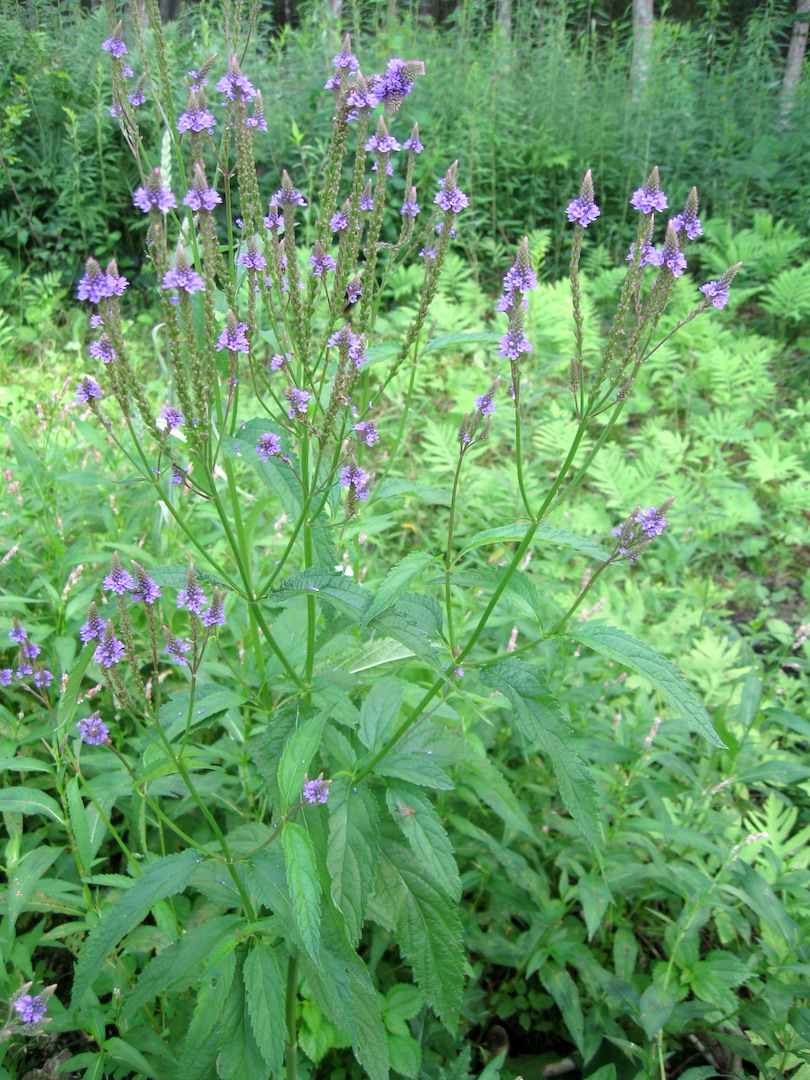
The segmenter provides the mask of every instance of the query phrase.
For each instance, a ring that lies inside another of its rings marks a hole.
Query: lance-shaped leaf
[[[457,903],[461,897],[461,883],[452,845],[438,815],[428,799],[416,786],[400,783],[391,785],[386,793],[388,807],[402,832],[407,839],[413,853],[424,867],[434,883]]]
[[[397,563],[388,573],[378,589],[373,601],[365,615],[362,625],[364,626],[372,619],[388,609],[425,571],[435,560],[436,556],[420,551],[410,553]]]
[[[268,1069],[276,1076],[280,1073],[283,1058],[286,1035],[285,1014],[285,988],[278,959],[274,950],[261,940],[256,940],[252,949],[245,962],[243,972],[249,1017],[256,1042]]]
[[[354,791],[347,783],[335,781],[330,790],[329,805],[330,823],[327,865],[331,878],[331,896],[343,919],[347,937],[354,948],[359,942],[369,895],[374,881],[377,855],[377,804],[362,791]]]
[[[200,857],[196,851],[188,850],[182,853],[166,856],[149,866],[131,888],[122,896],[89,934],[75,970],[71,1007],[78,1007],[98,975],[111,951],[123,937],[137,927],[156,903],[183,890]]]
[[[483,682],[506,695],[511,702],[513,714],[518,728],[530,742],[538,744],[551,761],[563,801],[589,843],[596,847],[601,843],[601,829],[595,782],[574,747],[574,736],[541,673],[530,665],[519,659],[507,659],[483,668],[479,674]]]
[[[360,720],[357,733],[363,745],[372,750],[385,742],[395,728],[402,702],[402,689],[400,681],[395,676],[387,676],[375,682],[363,701],[361,707]]]
[[[326,714],[320,714],[306,721],[290,736],[279,761],[277,774],[279,790],[281,796],[284,812],[301,799],[303,781],[315,754],[319,748],[326,720]]]
[[[286,821],[282,831],[282,842],[285,858],[287,880],[297,926],[304,946],[313,958],[317,958],[319,945],[321,912],[320,906],[321,892],[313,842],[305,829],[293,821]]]
[[[566,631],[567,636],[645,676],[666,702],[684,718],[690,726],[715,746],[725,749],[725,745],[713,729],[707,710],[689,686],[684,677],[667,658],[648,645],[636,639],[615,627],[603,624],[573,628]]]

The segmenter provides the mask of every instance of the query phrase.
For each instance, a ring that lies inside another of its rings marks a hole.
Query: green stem
[[[465,448],[463,443],[460,447],[453,485],[449,515],[448,534],[448,539],[445,558],[445,603],[449,644],[452,655],[455,655],[455,646],[452,607],[451,577],[453,540],[454,530],[456,501]]]
[[[285,1057],[285,1066],[286,1080],[297,1080],[297,1051],[298,1047],[297,1030],[297,993],[299,958],[297,954],[291,953],[288,962],[285,1009],[286,1017],[287,1039]]]

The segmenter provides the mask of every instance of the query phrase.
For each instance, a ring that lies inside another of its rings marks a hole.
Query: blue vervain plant
[[[590,170],[566,212],[573,226],[570,274],[574,320],[572,441],[557,475],[541,485],[526,467],[524,450],[525,312],[537,283],[527,239],[520,244],[497,308],[509,321],[498,352],[509,368],[483,386],[461,421],[444,551],[413,550],[369,588],[337,554],[336,539],[357,534],[375,502],[389,506],[421,484],[389,475],[408,436],[410,391],[396,424],[385,407],[388,387],[428,351],[454,341],[426,342],[430,309],[460,216],[469,204],[450,163],[425,216],[413,179],[415,157],[423,148],[416,126],[402,142],[391,130],[423,70],[421,62],[391,59],[384,74],[363,75],[346,37],[327,85],[335,100],[332,133],[316,212],[285,171],[265,213],[252,145],[266,127],[261,95],[241,69],[235,35],[241,15],[230,7],[231,56],[216,88],[224,108],[218,121],[208,99],[213,57],[187,77],[185,108],[176,107],[156,0],[147,1],[156,57],[141,54],[144,77],[132,92],[121,25],[103,45],[111,57],[115,114],[141,172],[133,204],[148,217],[147,250],[158,280],[170,384],[163,408],[131,359],[120,302],[129,284],[115,265],[88,260],[77,296],[92,307],[90,357],[101,364],[103,383],[84,375],[75,391],[163,510],[189,556],[183,566],[127,567],[116,553],[80,634],[85,645],[54,705],[38,647],[16,620],[10,636],[20,655],[0,680],[38,698],[53,716],[52,756],[63,806],[40,803],[64,826],[88,904],[72,991],[72,1022],[90,1032],[99,1049],[75,1065],[102,1070],[106,1060],[142,1061],[167,1075],[297,1076],[302,990],[373,1080],[418,1069],[419,1045],[390,1020],[391,1003],[376,992],[373,959],[360,949],[368,921],[380,926],[414,973],[416,1010],[426,1006],[454,1033],[467,969],[458,913],[463,888],[445,827],[423,790],[452,791],[454,768],[475,773],[481,798],[509,820],[518,801],[479,743],[445,720],[448,699],[477,708],[467,686],[502,695],[518,732],[550,760],[564,807],[597,853],[603,830],[595,785],[541,668],[526,658],[544,641],[568,638],[640,672],[697,732],[722,747],[702,704],[666,658],[613,626],[568,622],[606,568],[635,560],[664,529],[672,500],[628,513],[610,550],[543,523],[575,493],[614,427],[656,341],[658,323],[686,263],[684,249],[701,233],[696,190],[654,247],[656,216],[668,208],[656,168],[632,198],[640,223],[602,356],[586,356],[579,268],[586,228],[599,216]],[[492,428],[499,394],[514,425],[514,465],[523,519],[477,533],[458,544],[462,480]],[[544,626],[522,565],[532,544],[566,544],[595,564],[560,618]],[[400,342],[375,344],[375,325],[394,268],[416,258],[424,265],[419,307]],[[535,610],[536,637],[496,652],[484,634],[494,612],[513,593]],[[169,943],[138,972],[120,945],[151,914]],[[159,164],[150,162],[134,110],[149,92],[166,122]],[[52,987],[33,996],[27,983],[13,997],[14,1031],[41,1029]],[[93,876],[100,836],[111,835],[129,874]],[[678,326],[725,302],[737,267],[729,268]],[[470,569],[468,552],[506,541],[514,546],[506,566]],[[180,1019],[156,1011],[153,1002],[194,985],[197,998]],[[79,717],[79,698],[89,671],[104,690],[98,709]],[[472,586],[485,592],[484,608],[469,623],[461,617],[460,590]],[[387,179],[405,150],[405,203],[392,208]],[[137,806],[133,833],[117,829],[112,808],[128,795]],[[108,1011],[121,1036],[107,1041],[95,1005],[114,989]],[[402,221],[397,241],[383,242],[383,225],[397,210]],[[115,903],[96,900],[89,883],[123,890]]]

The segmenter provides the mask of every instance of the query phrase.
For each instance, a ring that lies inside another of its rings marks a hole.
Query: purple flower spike
[[[282,187],[272,197],[270,201],[270,207],[282,207],[286,204],[297,206],[306,207],[307,203],[302,193],[293,188],[292,182],[286,170],[282,172]]]
[[[419,139],[419,128],[418,123],[415,123],[412,130],[411,136],[402,143],[404,149],[415,154],[421,153],[424,149],[424,146]]]
[[[281,441],[279,436],[273,433],[270,432],[260,435],[257,441],[256,452],[260,459],[264,462],[268,461],[270,457],[280,455],[281,449]]]
[[[151,607],[162,595],[160,588],[148,575],[142,566],[133,559],[132,564],[135,571],[136,581],[136,585],[132,595],[133,602],[143,601],[145,605]]]
[[[361,421],[353,426],[359,440],[369,446],[373,446],[379,439],[379,434],[373,421]]]
[[[197,163],[194,167],[194,178],[192,188],[188,190],[183,199],[183,204],[195,211],[203,209],[210,211],[218,204],[222,203],[222,198],[217,191],[208,187],[206,176],[201,164]]]
[[[566,209],[566,213],[570,222],[576,222],[584,228],[593,222],[601,213],[600,208],[594,203],[594,190],[591,170],[588,169],[581,184],[579,197],[571,202]]]
[[[323,779],[323,773],[320,773],[317,779],[310,780],[306,776],[302,791],[302,796],[303,800],[311,804],[324,804],[328,801],[329,787],[332,781]]]
[[[113,636],[112,623],[108,623],[105,629],[103,641],[96,648],[93,658],[96,663],[105,668],[109,668],[115,665],[124,657],[126,652],[124,644]]]
[[[349,221],[348,217],[344,211],[340,210],[335,213],[330,220],[330,228],[332,232],[337,232],[345,230],[349,227]]]
[[[446,211],[457,213],[469,206],[469,200],[466,194],[457,188],[456,179],[456,171],[458,163],[456,160],[450,168],[445,177],[438,181],[439,190],[434,199],[434,203]]]
[[[103,580],[102,585],[102,589],[106,591],[111,591],[120,596],[135,589],[135,581],[131,574],[123,568],[118,553],[115,552],[111,561],[111,571]]]
[[[102,361],[105,365],[118,358],[110,338],[104,332],[99,339],[91,343],[89,349],[89,354],[91,358]]]
[[[349,34],[345,34],[342,44],[341,52],[333,57],[334,66],[339,70],[351,75],[359,69],[359,63],[357,59],[351,52],[351,42]]]
[[[359,208],[364,211],[369,211],[373,209],[374,201],[371,181],[369,180],[364,187],[359,203]]]
[[[159,168],[154,168],[149,176],[146,187],[138,187],[133,196],[133,204],[145,213],[155,210],[165,213],[169,210],[176,207],[176,200],[174,195],[169,189],[164,187]]]
[[[216,122],[212,113],[204,108],[201,96],[196,90],[192,90],[189,95],[186,111],[180,115],[177,121],[177,129],[181,134],[187,131],[212,133]]]
[[[33,996],[26,994],[14,1000],[13,1008],[18,1014],[22,1023],[29,1024],[37,1024],[44,1018],[47,1008],[47,1002],[43,1000],[38,996]],[[125,46],[123,51],[126,52]]]
[[[249,353],[250,349],[246,335],[248,328],[247,324],[237,321],[232,311],[229,311],[226,322],[226,328],[218,338],[217,351],[226,350],[233,352]]]
[[[402,206],[400,213],[404,216],[415,219],[419,213],[419,206],[417,200],[417,195],[416,188],[412,186],[409,192],[408,198]]]
[[[409,95],[417,78],[424,74],[425,69],[422,61],[407,61],[397,58],[393,58],[389,60],[385,74],[372,76],[371,80],[374,92],[380,102],[384,103],[386,112],[390,114],[396,111],[400,106],[405,97]]]
[[[14,674],[12,668],[0,669],[0,686],[10,686]]]
[[[668,199],[660,187],[659,167],[655,166],[648,177],[643,188],[636,189],[630,201],[632,206],[641,213],[648,214],[655,212],[662,212],[668,208]]]
[[[531,266],[528,238],[524,237],[519,246],[515,263],[504,277],[504,290],[506,294],[513,294],[516,290],[522,295],[529,291],[536,290],[538,286],[537,278]]]
[[[82,740],[90,745],[101,745],[109,742],[109,730],[107,726],[100,718],[99,713],[94,713],[91,717],[81,719],[77,724],[80,730],[80,736]]]
[[[671,221],[668,226],[662,256],[662,267],[666,267],[675,278],[682,275],[687,267],[686,257],[679,251],[678,235]]]
[[[17,618],[15,617],[13,621],[13,626],[8,635],[12,642],[22,645],[28,638],[28,633],[26,629],[22,627]]]
[[[369,477],[365,470],[355,463],[346,466],[341,470],[339,478],[340,486],[349,489],[350,495],[360,501],[366,501],[369,496]]]
[[[34,683],[37,688],[45,688],[49,686],[53,679],[53,675],[48,669],[40,669],[34,673]]]
[[[333,257],[326,253],[321,245],[320,241],[316,241],[313,254],[310,258],[310,264],[314,278],[325,277],[326,273],[336,269],[336,263]]]
[[[710,304],[718,309],[724,308],[729,298],[729,285],[724,285],[721,281],[713,280],[699,287]]]
[[[703,234],[702,226],[698,216],[699,203],[697,189],[693,186],[687,199],[682,213],[673,217],[671,222],[677,233],[686,233],[687,239],[692,240]]]
[[[482,395],[476,398],[476,409],[483,415],[492,415],[495,413],[496,409],[492,398],[487,395]]]
[[[88,404],[101,397],[101,389],[96,381],[88,377],[86,377],[80,380],[76,388],[76,402],[82,404]]]
[[[128,49],[122,39],[122,23],[119,21],[115,28],[111,37],[103,41],[101,47],[103,50],[109,52],[112,57],[119,59],[128,53]]]
[[[172,432],[185,424],[185,419],[181,410],[169,405],[165,405],[158,416],[158,421],[162,421],[166,430]]]
[[[308,404],[313,394],[294,387],[288,387],[285,391],[285,395],[290,405],[288,415],[290,419],[294,419],[297,413],[306,413],[308,409]]]
[[[188,662],[185,655],[190,651],[191,647],[190,641],[167,635],[167,641],[162,653],[182,665],[187,665]]]
[[[80,630],[80,636],[83,643],[86,644],[94,640],[102,641],[106,625],[106,621],[100,618],[96,604],[92,601],[88,613],[88,619],[82,626]]]
[[[204,626],[209,627],[218,625],[221,626],[226,626],[226,619],[224,609],[224,601],[225,593],[215,587],[210,606],[201,616],[201,621]]]
[[[167,290],[181,290],[190,295],[198,291],[205,291],[205,281],[198,273],[189,267],[167,270],[163,277],[162,287]]]
[[[522,353],[532,351],[533,346],[527,339],[522,329],[516,327],[508,329],[507,333],[500,341],[499,355],[503,358],[507,358],[513,361],[517,361]]]
[[[362,279],[359,277],[355,277],[348,283],[346,291],[347,299],[350,304],[354,304],[358,301],[362,294]]]
[[[250,129],[266,132],[268,129],[266,120],[264,116],[263,103],[261,93],[257,92],[253,108],[253,115],[246,120],[246,124]]]
[[[185,607],[191,612],[197,615],[201,614],[203,606],[207,603],[207,597],[199,585],[196,571],[192,563],[189,569],[186,582],[186,587],[177,594],[177,608]]]
[[[228,99],[235,101],[250,102],[256,95],[256,90],[246,77],[242,73],[236,57],[232,56],[229,63],[228,74],[218,81],[216,89]]]

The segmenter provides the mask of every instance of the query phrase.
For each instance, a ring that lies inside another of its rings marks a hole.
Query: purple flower
[[[401,147],[398,141],[386,131],[384,122],[381,117],[377,131],[370,137],[365,146],[366,151],[371,151],[381,154],[387,154],[393,151],[399,151]]]
[[[312,271],[314,277],[319,278],[326,275],[327,272],[336,270],[336,263],[333,257],[326,253],[321,245],[320,241],[316,241],[314,251],[310,259],[310,264]]]
[[[15,673],[18,679],[23,680],[24,678],[33,674],[33,668],[31,664],[26,661],[19,665]]]
[[[257,441],[256,452],[263,462],[268,461],[271,456],[279,455],[281,451],[281,441],[279,436],[271,432],[260,434]]]
[[[661,265],[669,270],[675,278],[681,276],[687,267],[686,259],[679,249],[678,235],[671,221],[667,229],[662,255]]]
[[[171,471],[170,484],[184,484],[186,473],[189,471],[184,469],[173,463],[171,465]]]
[[[135,570],[136,584],[132,594],[132,599],[134,603],[142,600],[144,604],[151,607],[162,595],[160,588],[148,575],[143,567],[138,563],[133,560],[133,566]]]
[[[107,726],[100,718],[99,713],[94,713],[91,717],[81,719],[77,724],[80,730],[80,736],[82,740],[90,745],[101,745],[109,742],[109,730]]]
[[[277,353],[271,357],[270,368],[273,371],[279,370],[284,364],[290,362],[292,358],[290,353],[283,354]]]
[[[137,188],[133,196],[133,204],[147,214],[154,209],[164,213],[171,209],[176,207],[176,200],[174,194],[167,188],[163,186],[159,168],[154,168],[148,178],[146,186]]]
[[[704,233],[698,215],[699,203],[697,189],[693,186],[688,196],[682,213],[674,216],[671,222],[677,233],[685,232],[688,239],[693,240]]]
[[[476,409],[483,415],[490,415],[494,414],[496,410],[492,398],[487,395],[482,395],[476,398]]]
[[[643,242],[641,247],[640,266],[652,265],[661,266],[663,263],[664,255],[663,251],[659,250],[649,243]],[[635,258],[636,248],[635,243],[632,243],[626,261],[631,261]]]
[[[236,57],[231,57],[229,65],[228,74],[219,80],[216,88],[218,92],[224,95],[229,99],[235,101],[240,100],[244,102],[252,101],[256,94],[256,90],[246,77],[242,74]]]
[[[121,37],[120,28],[116,28],[114,36],[103,41],[101,47],[105,51],[109,52],[112,56],[118,59],[127,54],[128,50]]]
[[[47,1008],[47,1002],[43,1000],[38,996],[33,996],[26,994],[14,1000],[13,1006],[14,1010],[19,1014],[20,1020],[24,1023],[36,1024],[40,1022],[45,1015]]]
[[[305,781],[303,785],[302,792],[303,800],[311,804],[325,804],[328,800],[330,780],[323,780],[323,773],[320,773],[317,779],[311,780],[305,777]]]
[[[352,279],[347,286],[346,294],[349,304],[355,304],[362,295],[362,280],[359,276]]]
[[[347,229],[349,226],[349,220],[347,215],[341,210],[335,213],[330,220],[330,228],[332,232],[338,232]]]
[[[202,167],[198,162],[194,167],[194,175],[193,186],[187,192],[183,199],[183,204],[195,211],[202,209],[213,210],[216,205],[222,202],[222,198],[216,190],[208,187],[206,177]]]
[[[216,122],[215,118],[211,112],[203,108],[198,107],[192,111],[187,111],[181,114],[177,121],[177,130],[181,133],[188,131],[200,132],[205,131],[210,134],[213,130]]]
[[[700,290],[715,308],[722,309],[726,304],[729,298],[729,285],[724,285],[721,281],[713,280],[701,286]]]
[[[172,659],[182,665],[186,665],[188,662],[185,656],[191,649],[191,645],[190,641],[168,635],[165,647],[162,651],[163,655],[168,655]]]
[[[294,419],[296,412],[301,413],[306,413],[308,409],[308,404],[313,394],[294,387],[288,387],[285,391],[285,395],[290,405],[288,415],[290,419]]]
[[[379,434],[373,421],[361,421],[354,425],[354,430],[357,434],[358,439],[363,442],[368,446],[374,445],[379,439]]]
[[[80,636],[83,643],[86,644],[91,641],[96,640],[102,641],[106,625],[106,621],[99,617],[96,605],[94,601],[90,606],[88,613],[88,619],[82,626],[80,630]]]
[[[124,643],[112,636],[111,626],[109,624],[105,630],[104,640],[97,647],[94,653],[93,660],[101,666],[108,668],[116,664],[124,657],[126,652]]]
[[[131,574],[123,568],[117,552],[113,556],[111,562],[111,571],[103,580],[102,585],[102,589],[106,591],[111,591],[120,596],[135,589],[135,581]]]
[[[204,626],[209,627],[216,625],[225,626],[226,620],[224,610],[224,593],[215,587],[210,606],[201,616],[201,621]]]
[[[91,343],[89,349],[89,354],[91,358],[102,361],[105,365],[118,357],[110,339],[105,332],[99,339]]]
[[[351,53],[351,44],[350,37],[347,33],[343,39],[341,52],[333,57],[333,61],[334,65],[339,72],[343,71],[348,74],[352,74],[359,69],[359,63],[355,56]]]
[[[266,257],[258,251],[254,240],[250,240],[248,250],[239,254],[236,260],[237,264],[259,271],[263,270],[266,265]]]
[[[411,187],[409,193],[408,198],[403,204],[400,211],[401,215],[415,219],[419,212],[419,206],[417,200],[417,193],[415,187]]]
[[[101,315],[96,313],[90,315],[89,323],[91,329],[98,329],[104,325],[103,319]]]
[[[141,88],[137,88],[136,91],[128,95],[128,97],[130,104],[133,108],[138,108],[146,102],[146,96]]]
[[[0,669],[0,686],[6,686],[10,685],[13,676],[13,672],[11,668],[7,668],[3,669]]]
[[[513,361],[517,361],[522,353],[532,351],[533,346],[527,339],[521,328],[513,327],[508,330],[506,334],[500,341],[499,355],[503,358],[507,358]]]
[[[268,209],[268,213],[263,219],[263,223],[268,230],[275,231],[284,224],[283,215],[276,206],[271,204]]]
[[[188,574],[185,589],[178,592],[177,603],[178,608],[186,607],[191,612],[197,615],[201,614],[203,607],[207,602],[207,596],[199,585],[195,569],[191,567]]]
[[[515,263],[507,272],[504,278],[504,289],[507,294],[511,294],[517,291],[522,295],[529,291],[536,290],[538,286],[537,278],[531,266],[528,240],[526,236],[519,246]]]
[[[205,282],[201,275],[188,267],[167,270],[163,277],[162,286],[165,290],[172,289],[185,291],[189,295],[205,289]]]
[[[264,116],[263,105],[261,94],[257,92],[253,110],[253,115],[245,120],[247,125],[250,129],[266,132],[268,129],[266,120]]]
[[[347,119],[352,120],[356,118],[357,110],[375,108],[380,104],[381,96],[373,83],[358,76],[357,82],[346,96],[346,103],[351,112]],[[339,85],[340,76],[336,76]],[[372,76],[372,80],[376,77]]]
[[[439,190],[434,199],[434,203],[446,211],[457,213],[469,206],[469,200],[466,194],[457,188],[455,176],[457,161],[451,167],[446,176],[438,181]]]
[[[591,170],[587,169],[580,187],[579,197],[573,200],[566,209],[566,213],[570,222],[576,222],[585,228],[600,215],[601,211],[594,201],[594,188]]]
[[[405,61],[399,58],[393,58],[389,60],[385,75],[373,75],[371,80],[374,92],[380,101],[384,103],[386,112],[392,113],[398,109],[405,97],[409,95],[417,78],[424,74],[424,63],[420,61]]]
[[[390,160],[386,160],[385,170],[387,176],[392,176],[394,172],[392,164]],[[378,163],[379,162],[375,161],[372,166],[372,171],[378,171]]]
[[[193,90],[198,90],[203,86],[208,85],[207,73],[208,67],[207,63],[202,70],[198,71],[193,69],[188,71],[188,76],[191,84],[190,89]]]
[[[8,636],[13,643],[22,645],[28,639],[28,632],[21,626],[15,617],[13,628],[8,632]]]
[[[349,489],[356,499],[362,501],[366,501],[369,496],[369,477],[365,470],[354,462],[342,468],[339,477],[340,486]]]
[[[169,405],[165,405],[158,416],[158,421],[162,420],[165,428],[170,432],[172,432],[185,424],[185,419],[181,410],[175,407]]]
[[[411,135],[402,144],[403,148],[415,154],[421,153],[424,149],[423,143],[419,140],[419,130],[418,123],[415,123],[413,127]]]
[[[36,659],[41,651],[41,647],[37,644],[29,640],[25,640],[21,645],[21,649],[22,655],[28,659]]]
[[[226,350],[233,352],[239,352],[248,353],[250,348],[246,336],[248,328],[246,323],[238,322],[232,312],[229,311],[227,319],[226,328],[218,338],[217,351]]]
[[[424,247],[419,250],[419,256],[427,260],[435,260],[436,256],[436,252],[434,248]]]
[[[79,381],[76,390],[76,399],[77,403],[89,403],[94,399],[99,399],[101,396],[101,391],[99,385],[92,378],[86,377]]]
[[[53,679],[52,673],[46,669],[39,669],[34,675],[34,683],[36,687],[43,688],[49,686]]]
[[[114,262],[109,265],[106,271],[103,271],[95,259],[87,259],[85,266],[85,275],[80,281],[77,288],[77,299],[86,300],[93,304],[97,304],[103,299],[122,295],[128,284],[128,279],[117,274],[117,268]],[[115,273],[110,273],[111,266]]]
[[[636,516],[636,521],[640,524],[643,531],[650,537],[661,535],[669,523],[665,518],[664,513],[660,508],[653,507],[646,510],[641,510]]]
[[[282,172],[282,187],[271,197],[270,204],[271,207],[282,207],[286,204],[297,206],[306,207],[307,203],[302,193],[293,188],[292,182],[286,170]]]
[[[372,210],[374,206],[374,202],[371,181],[368,181],[364,187],[359,203],[359,207],[361,210],[368,211]]]
[[[655,166],[646,180],[645,186],[636,190],[630,200],[631,204],[635,209],[644,214],[650,214],[654,212],[662,212],[668,208],[668,201],[666,195],[661,189],[658,167]]]
[[[128,284],[128,279],[118,274],[118,268],[115,260],[111,260],[108,264],[105,271],[108,283],[109,296],[122,296]]]

